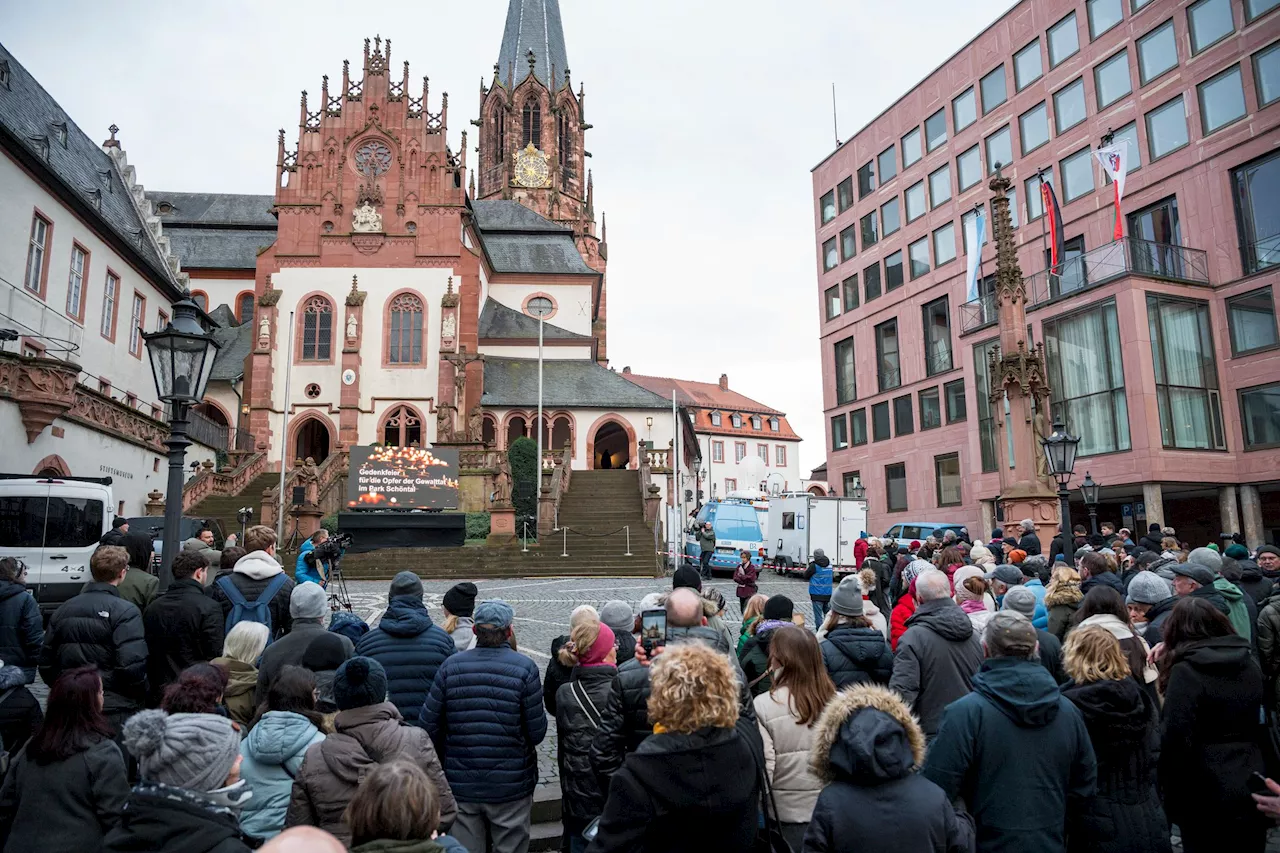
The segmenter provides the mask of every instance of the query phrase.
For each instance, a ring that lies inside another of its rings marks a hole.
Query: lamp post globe
[[[860,483],[852,488],[850,496],[854,499],[861,501],[865,500],[866,490],[864,486]]]
[[[1070,499],[1068,489],[1068,483],[1073,475],[1079,438],[1070,434],[1060,419],[1055,419],[1052,434],[1041,441],[1049,471],[1057,480],[1064,556],[1069,566],[1074,564],[1074,541],[1070,516]]]
[[[141,332],[148,353],[159,398],[169,406],[170,435],[166,442],[169,463],[166,495],[164,533],[158,587],[164,591],[172,581],[172,564],[180,545],[178,541],[182,506],[185,453],[191,442],[187,437],[188,414],[191,407],[202,402],[219,346],[200,324],[200,310],[192,301],[184,298],[172,306],[172,318],[165,328],[149,333]]]

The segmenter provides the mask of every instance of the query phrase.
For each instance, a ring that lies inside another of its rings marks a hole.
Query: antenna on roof
[[[833,128],[835,136],[835,143],[838,148],[841,144],[841,141],[839,137],[838,126],[838,116],[836,104],[836,87],[833,81],[832,86],[833,125]]]

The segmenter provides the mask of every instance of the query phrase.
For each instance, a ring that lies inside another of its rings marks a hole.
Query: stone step
[[[560,851],[563,837],[563,826],[559,820],[553,822],[541,823],[535,823],[531,826],[529,851],[539,853],[546,851]]]

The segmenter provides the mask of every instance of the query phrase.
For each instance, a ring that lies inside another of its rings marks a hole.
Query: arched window
[[[400,447],[411,447],[422,446],[422,424],[421,419],[415,411],[407,406],[398,406],[389,411],[382,423],[382,443]]]
[[[494,159],[495,164],[504,162],[505,157],[505,149],[506,145],[505,134],[505,109],[499,104],[495,110],[495,117],[496,145]]]
[[[206,293],[202,291],[191,291],[191,300],[203,311],[208,311],[208,297]]]
[[[562,189],[568,189],[571,181],[575,177],[573,167],[573,140],[571,130],[571,123],[567,110],[562,110],[557,116],[557,147],[559,168],[561,179]]]
[[[513,418],[508,422],[506,446],[510,448],[513,443],[518,439],[526,436],[527,430],[527,422],[521,415]]]
[[[389,364],[418,364],[422,362],[424,313],[422,300],[413,293],[402,293],[392,300],[389,307],[390,316],[387,360]]]
[[[491,416],[486,414],[483,418],[482,425],[482,433],[481,440],[486,445],[495,445],[497,440],[497,427],[495,419]]]
[[[238,296],[237,315],[241,324],[250,322],[254,319],[255,309],[255,294],[252,292],[245,292]]]
[[[541,149],[541,114],[540,103],[535,97],[531,97],[526,102],[523,108],[523,142],[522,147],[532,144],[534,148]]]
[[[328,361],[331,357],[333,317],[332,305],[324,296],[314,296],[308,300],[303,310],[302,344],[301,361]]]
[[[570,442],[572,433],[571,424],[569,417],[563,415],[556,418],[553,423],[550,440],[550,449],[557,451],[562,451],[566,444]]]

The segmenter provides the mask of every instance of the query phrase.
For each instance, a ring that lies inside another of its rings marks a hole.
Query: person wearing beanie
[[[259,705],[264,702],[272,679],[287,665],[300,665],[308,647],[315,637],[328,632],[325,626],[325,620],[329,613],[327,593],[318,583],[304,583],[293,587],[289,602],[291,627],[288,633],[268,645],[262,655],[259,667],[257,688],[255,692],[255,702]],[[354,654],[354,643],[344,634],[335,634],[341,641],[348,657]]]
[[[821,653],[825,669],[838,691],[850,685],[868,683],[887,684],[891,675],[893,658],[885,636],[866,615],[866,606],[869,602],[864,596],[859,576],[846,576],[833,592],[829,610],[819,632]]]
[[[388,700],[395,705],[404,719],[415,724],[436,672],[442,662],[457,652],[454,638],[433,622],[424,603],[422,582],[414,572],[402,571],[393,578],[388,595],[388,606],[377,625],[357,643],[355,654],[376,660],[384,668],[388,681]]]
[[[560,687],[570,681],[573,664],[561,663],[560,651],[569,642],[572,631],[582,623],[590,621],[599,621],[599,614],[593,605],[580,605],[572,610],[570,618],[570,633],[555,637],[552,641],[550,649],[550,657],[547,663],[543,679],[543,702],[549,716],[553,716],[557,713],[556,698]]]
[[[994,567],[995,563],[992,553],[985,545],[978,543],[972,547],[969,555],[973,565],[979,567]]]
[[[582,620],[571,631],[569,641],[559,650],[559,663],[572,667],[570,681],[560,686],[555,700],[558,740],[557,756],[562,793],[562,805],[565,836],[576,840],[589,823],[602,813],[607,793],[607,785],[602,785],[592,768],[590,750],[604,713],[619,713],[617,707],[610,711],[609,697],[617,680],[615,631],[602,621]]]
[[[882,633],[887,641],[889,637],[889,625],[886,613],[890,610],[884,602],[884,592],[878,587],[879,579],[875,569],[868,567],[861,570],[857,573],[862,595],[864,614],[874,627]]]
[[[890,622],[890,646],[896,653],[897,645],[906,630],[907,622],[916,610],[915,581],[920,574],[935,568],[928,560],[914,559],[903,568],[900,578],[900,594],[892,610]]]
[[[222,607],[224,618],[231,616],[233,609],[233,596],[238,596],[251,603],[263,596],[268,597],[270,622],[273,640],[278,640],[290,631],[292,618],[290,611],[292,593],[296,582],[286,574],[277,557],[277,539],[275,529],[260,524],[248,528],[243,539],[246,554],[239,558],[231,572],[217,577],[209,589],[209,593]],[[323,594],[323,590],[317,586],[317,590]]]
[[[344,813],[362,778],[378,765],[404,760],[419,767],[431,779],[440,797],[440,826],[447,828],[457,817],[457,805],[430,738],[421,728],[405,724],[394,704],[386,700],[388,682],[386,672],[376,660],[358,656],[344,662],[334,674],[333,691],[337,713],[333,721],[335,732],[308,748],[295,779],[285,819],[285,827],[307,825],[322,828],[349,845],[352,837]]]
[[[600,608],[600,621],[609,626],[614,634],[617,651],[617,665],[621,666],[635,657],[636,640],[633,631],[635,618],[630,604],[620,600],[610,600]]]
[[[1147,550],[1152,551],[1158,554],[1162,551],[1162,543],[1163,535],[1161,526],[1157,523],[1150,523],[1147,533],[1142,536],[1138,541],[1138,545]]]
[[[697,570],[687,567],[682,566],[673,572],[672,581],[672,589],[686,588],[690,588],[700,592],[702,588],[703,578],[698,574]]]
[[[325,717],[326,730],[331,731],[333,718],[338,710],[333,695],[333,680],[339,667],[353,656],[342,644],[340,636],[329,631],[313,637],[302,658],[301,665],[312,673],[315,679],[316,701],[316,710]]]
[[[536,746],[546,737],[548,726],[537,665],[512,647],[514,611],[504,600],[491,600],[480,603],[474,611],[477,648],[451,656],[440,666],[418,719],[445,758],[445,773],[458,801],[458,817],[451,834],[468,850],[487,850],[487,838],[495,838],[495,850],[528,850],[531,814],[538,774]]]
[[[1055,682],[1061,686],[1068,680],[1063,667],[1061,642],[1053,635],[1045,630],[1036,628],[1038,646],[1039,660],[1054,678]],[[1019,613],[1031,621],[1038,603],[1034,591],[1024,586],[1010,588],[1004,599],[1000,609]]]
[[[462,582],[450,588],[442,598],[442,608],[446,615],[442,628],[453,637],[457,651],[463,651],[475,647],[474,622],[472,617],[478,592],[476,585],[470,582]]]
[[[795,624],[794,604],[791,599],[783,595],[774,595],[765,602],[761,621],[757,624],[754,635],[747,641],[739,655],[739,661],[752,695],[757,696],[769,690],[771,686],[769,659],[770,644],[773,632],[782,627]]]
[[[1163,641],[1163,626],[1177,600],[1171,584],[1153,571],[1144,570],[1137,573],[1130,582],[1126,594],[1125,601],[1134,631],[1142,636],[1150,648]]]
[[[241,734],[233,722],[215,714],[169,714],[159,710],[144,710],[131,717],[124,725],[122,739],[127,753],[137,761],[139,780],[126,801],[123,820],[103,838],[102,850],[108,853],[145,850],[160,853],[238,853],[252,849],[251,840],[241,832],[238,821],[240,809],[254,794],[240,776]]]
[[[1223,557],[1213,547],[1202,547],[1191,550],[1186,565],[1195,565],[1201,567],[1211,573],[1213,577],[1210,586],[1220,594],[1228,609],[1227,614],[1237,634],[1256,645],[1257,606],[1252,597],[1245,594],[1232,582],[1221,576],[1223,565]]]

